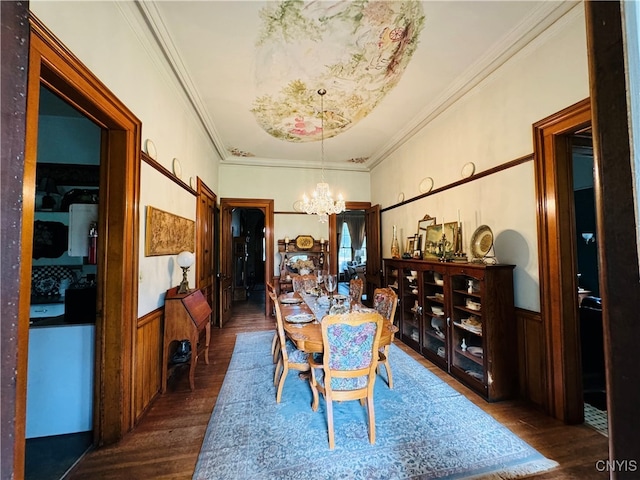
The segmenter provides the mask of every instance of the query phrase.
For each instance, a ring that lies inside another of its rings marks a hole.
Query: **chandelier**
[[[320,95],[321,101],[321,182],[317,183],[316,187],[312,194],[311,198],[307,197],[305,193],[303,196],[303,203],[302,208],[307,214],[314,215],[318,215],[320,222],[326,223],[329,215],[341,213],[345,210],[345,202],[339,193],[337,201],[334,201],[331,194],[328,183],[325,182],[324,175],[324,96],[326,93],[326,89],[320,89],[316,92]]]

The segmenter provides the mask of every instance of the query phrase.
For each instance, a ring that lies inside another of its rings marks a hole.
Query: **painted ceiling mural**
[[[376,1],[360,0],[322,1],[286,0],[267,4],[260,12],[262,27],[256,42],[255,81],[259,94],[254,103],[252,111],[260,127],[275,138],[291,142],[318,141],[321,137],[321,99],[317,92],[322,87],[328,91],[324,98],[324,138],[330,138],[346,131],[368,115],[384,97],[400,80],[416,49],[425,18],[420,1]]]

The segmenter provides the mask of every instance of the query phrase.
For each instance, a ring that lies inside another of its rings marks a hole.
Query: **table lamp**
[[[195,257],[193,253],[188,251],[182,251],[177,256],[177,264],[182,268],[183,272],[183,278],[178,290],[178,294],[183,294],[189,292],[189,287],[188,283],[187,274],[190,266],[193,265]]]

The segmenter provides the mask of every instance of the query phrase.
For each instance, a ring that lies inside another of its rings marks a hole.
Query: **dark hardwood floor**
[[[254,292],[249,300],[235,305],[232,319],[222,329],[212,328],[210,364],[198,363],[196,371],[195,391],[189,391],[188,371],[177,371],[170,381],[166,393],[158,397],[133,431],[127,434],[118,444],[90,451],[65,478],[75,479],[191,479],[207,425],[233,351],[236,335],[242,332],[274,329],[274,320],[264,316],[262,292]],[[586,425],[567,426],[518,401],[488,403],[401,343],[395,343],[431,371],[514,432],[544,455],[558,462],[560,467],[543,474],[527,477],[537,479],[570,479],[583,480],[608,478],[608,474],[597,470],[596,462],[608,459],[608,439]]]

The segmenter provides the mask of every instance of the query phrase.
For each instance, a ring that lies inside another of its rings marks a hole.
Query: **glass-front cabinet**
[[[424,322],[424,327],[422,334],[421,353],[426,357],[442,367],[446,367],[446,363],[449,356],[449,331],[447,327],[447,309],[444,283],[445,275],[442,269],[436,264],[430,264],[426,270],[421,270],[422,299]]]
[[[470,263],[453,263],[411,259],[385,259],[385,282],[397,291],[399,299],[396,320],[399,330],[398,337],[406,344],[474,390],[490,401],[511,397],[517,390],[517,346],[515,316],[513,298],[513,265],[489,265]]]
[[[482,299],[483,271],[472,271],[473,276],[464,273],[451,275],[450,279],[452,308],[450,320],[452,353],[450,363],[451,371],[473,383],[478,382],[477,388],[484,390],[487,384],[486,371],[484,363],[484,352],[482,310]]]

